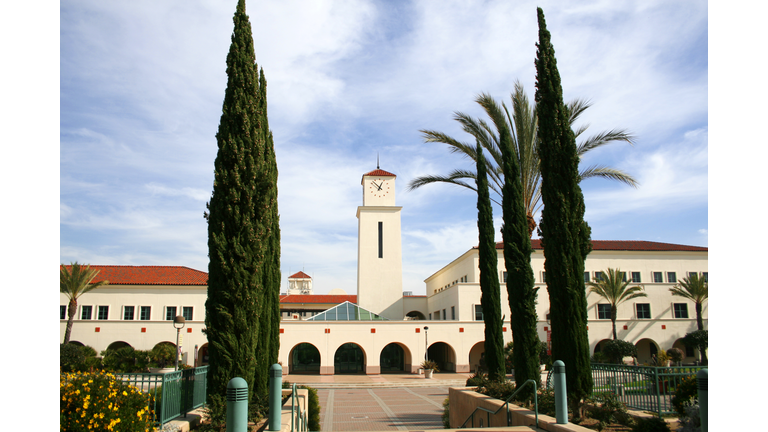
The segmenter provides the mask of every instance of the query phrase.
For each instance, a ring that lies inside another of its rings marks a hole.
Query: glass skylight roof
[[[307,321],[311,320],[318,321],[357,321],[380,320],[387,320],[387,319],[360,307],[355,304],[346,301],[312,317],[307,319]]]

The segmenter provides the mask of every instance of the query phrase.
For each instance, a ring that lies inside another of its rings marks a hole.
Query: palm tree
[[[630,281],[624,280],[626,273],[620,271],[620,269],[612,269],[608,268],[608,274],[600,272],[601,277],[595,282],[587,282],[590,292],[597,294],[607,300],[611,306],[611,316],[613,335],[613,339],[617,340],[616,327],[615,323],[617,316],[617,306],[628,300],[640,297],[648,297],[641,286],[628,287]]]
[[[485,93],[478,96],[475,101],[482,106],[492,121],[493,127],[481,119],[477,119],[460,112],[455,113],[454,119],[462,125],[464,131],[472,135],[491,156],[486,161],[490,188],[500,197],[503,180],[502,160],[499,145],[500,129],[506,128],[512,138],[513,155],[518,159],[524,192],[523,197],[529,225],[529,235],[536,227],[534,216],[542,206],[540,189],[541,179],[537,149],[537,133],[538,121],[535,107],[529,101],[521,84],[516,82],[514,91],[511,96],[512,104],[512,116],[504,103],[500,107],[491,96]],[[433,183],[448,183],[468,188],[476,191],[476,172],[470,170],[456,169],[446,176],[436,175],[428,175],[415,178],[409,184],[409,191]],[[430,130],[420,130],[426,142],[436,142],[448,145],[451,152],[461,154],[477,162],[477,154],[475,144],[462,142],[441,132]],[[612,142],[625,141],[632,145],[634,137],[624,130],[613,130],[599,133],[579,143],[577,150],[579,157],[596,148]],[[592,165],[580,171],[580,179],[599,177],[616,180],[636,188],[638,183],[632,176],[617,169],[601,165]],[[592,105],[587,101],[578,99],[567,104],[571,127],[583,112]],[[588,125],[584,125],[573,131],[577,138],[587,129]],[[499,205],[499,200],[491,199]]]
[[[101,286],[109,284],[106,280],[95,283],[90,282],[99,274],[98,270],[91,269],[89,265],[81,265],[76,262],[68,266],[60,265],[60,292],[65,294],[69,298],[68,311],[68,320],[63,344],[67,344],[70,339],[73,322],[77,309],[77,300],[81,295]]]
[[[696,310],[698,330],[703,330],[702,307],[703,303],[708,299],[708,283],[703,277],[699,277],[698,273],[691,273],[688,277],[684,278],[673,287],[669,289],[673,296],[678,296],[686,298],[694,302]]]

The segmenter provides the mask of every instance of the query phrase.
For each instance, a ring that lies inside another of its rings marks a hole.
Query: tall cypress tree
[[[592,384],[587,328],[587,308],[585,284],[583,278],[585,258],[591,249],[590,229],[584,220],[585,204],[579,184],[578,159],[574,134],[568,124],[568,114],[562,98],[562,88],[554,52],[542,9],[537,7],[539,31],[536,66],[537,73],[536,98],[539,123],[538,133],[539,141],[538,149],[542,178],[542,192],[543,208],[540,229],[544,251],[547,288],[549,293],[552,331],[552,354],[554,359],[564,361],[566,369],[566,384],[569,402],[575,416],[581,399],[590,393]]]
[[[503,348],[503,342],[500,301],[500,288],[497,267],[498,260],[495,246],[493,220],[485,164],[481,145],[477,143],[477,159],[478,219],[479,241],[478,249],[480,274],[481,302],[485,327],[484,331],[485,341],[485,356],[489,377],[493,381],[505,381],[506,375]]]
[[[212,197],[207,206],[209,263],[208,297],[206,303],[206,333],[209,345],[210,369],[208,375],[208,394],[225,395],[228,381],[235,377],[243,377],[254,395],[266,395],[268,391],[266,378],[270,364],[276,361],[278,348],[276,323],[279,319],[277,299],[279,295],[279,231],[277,211],[277,170],[271,131],[268,127],[266,107],[266,81],[262,72],[259,76],[254,53],[250,22],[245,12],[245,0],[239,0],[233,20],[234,26],[227,61],[228,79],[217,138],[218,148]]]
[[[540,345],[537,330],[536,300],[538,288],[534,288],[534,277],[530,260],[532,252],[527,214],[523,202],[523,192],[519,165],[513,154],[511,137],[507,128],[500,128],[500,148],[502,155],[502,167],[505,179],[502,189],[502,202],[503,220],[502,233],[507,280],[506,286],[511,314],[510,321],[514,344],[513,357],[516,384],[518,388],[530,379],[536,380],[537,387],[540,383],[539,355]],[[504,122],[499,110],[494,110],[493,122]]]

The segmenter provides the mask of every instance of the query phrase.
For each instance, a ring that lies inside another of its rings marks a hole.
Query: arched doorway
[[[200,346],[197,352],[196,365],[201,366],[208,365],[209,361],[209,356],[208,343],[204,343],[201,347]]]
[[[347,374],[364,373],[365,369],[365,354],[361,347],[354,343],[345,343],[337,349],[334,355],[334,374]]]
[[[635,344],[638,353],[637,356],[638,363],[641,364],[645,363],[651,365],[652,365],[660,347],[653,340],[645,338],[638,341]]]
[[[454,350],[451,346],[444,342],[436,342],[429,346],[428,351],[428,358],[436,362],[440,371],[443,372],[455,372],[456,368],[456,355]]]
[[[301,343],[292,348],[289,358],[289,373],[294,374],[319,374],[320,370],[320,365],[321,359],[319,350],[313,345],[309,343]]]
[[[469,363],[471,370],[476,373],[481,370],[485,370],[484,357],[485,350],[484,341],[480,341],[474,345],[471,349],[469,353]]]
[[[116,350],[121,348],[130,347],[131,347],[131,345],[123,341],[116,341],[112,343],[107,347],[107,350]]]
[[[402,373],[411,370],[411,356],[408,348],[398,343],[390,343],[383,348],[380,355],[380,371],[383,373]]]
[[[424,314],[418,311],[411,311],[406,314],[406,320],[425,320],[426,318]]]

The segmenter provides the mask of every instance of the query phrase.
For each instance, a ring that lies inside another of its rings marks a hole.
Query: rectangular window
[[[482,306],[480,305],[475,305],[475,320],[478,321],[483,321],[483,317]]]
[[[541,275],[542,279],[542,283],[546,283],[546,272],[542,271]]]
[[[379,258],[383,258],[383,222],[378,222],[378,256]]]
[[[685,356],[688,357],[693,357],[695,356],[695,352],[693,347],[686,346],[685,349]]]
[[[109,306],[98,306],[98,310],[97,319],[100,320],[107,320],[108,318]]]
[[[505,270],[502,274],[503,276],[502,281],[503,279],[503,283],[507,283],[508,274]]]
[[[708,283],[708,272],[702,272],[702,277],[704,280],[704,281]]]
[[[67,305],[60,305],[60,320],[62,320],[67,319],[66,312]]]
[[[182,310],[182,315],[185,319],[187,321],[191,321],[193,318],[193,307],[183,307]]]
[[[140,320],[150,320],[151,316],[151,306],[141,306],[140,309]]]
[[[176,307],[172,307],[168,306],[170,307],[166,307],[166,320],[168,320],[173,321],[176,315]]]
[[[632,282],[635,283],[640,283],[641,281],[641,273],[639,272],[631,272]]]
[[[124,306],[124,315],[123,320],[134,320],[134,313],[135,307],[133,306]]]
[[[598,304],[597,307],[598,315],[598,319],[611,319],[611,305],[609,304]]]
[[[89,320],[91,319],[92,311],[92,306],[82,306],[81,309],[81,320]]]
[[[698,276],[698,273],[696,272],[688,272],[687,274],[689,278],[692,278],[694,274],[695,275]]]
[[[625,272],[620,272],[620,274],[622,282],[627,282],[627,273]]]
[[[653,282],[656,283],[662,283],[663,281],[663,277],[662,272],[654,272],[652,273],[653,277]]]
[[[646,303],[639,303],[637,304],[636,305],[636,314],[638,319],[651,319],[650,304]]]
[[[428,315],[428,319],[431,320],[432,320],[432,315],[430,312]]]
[[[590,282],[590,273],[588,272],[584,272],[584,281],[585,283]]]
[[[674,272],[667,272],[667,282],[670,283],[676,283],[676,273]]]
[[[678,318],[685,319],[689,318],[688,313],[687,304],[683,303],[674,303],[673,306],[674,314],[674,318]]]
[[[447,318],[446,309],[443,309],[442,312],[442,318],[443,320],[447,320]]]
[[[455,309],[455,307],[453,306],[451,306],[451,318],[452,320],[456,320]]]
[[[602,281],[603,278],[602,277],[603,273],[601,272],[595,272],[594,275],[594,280],[595,282],[599,282]]]

